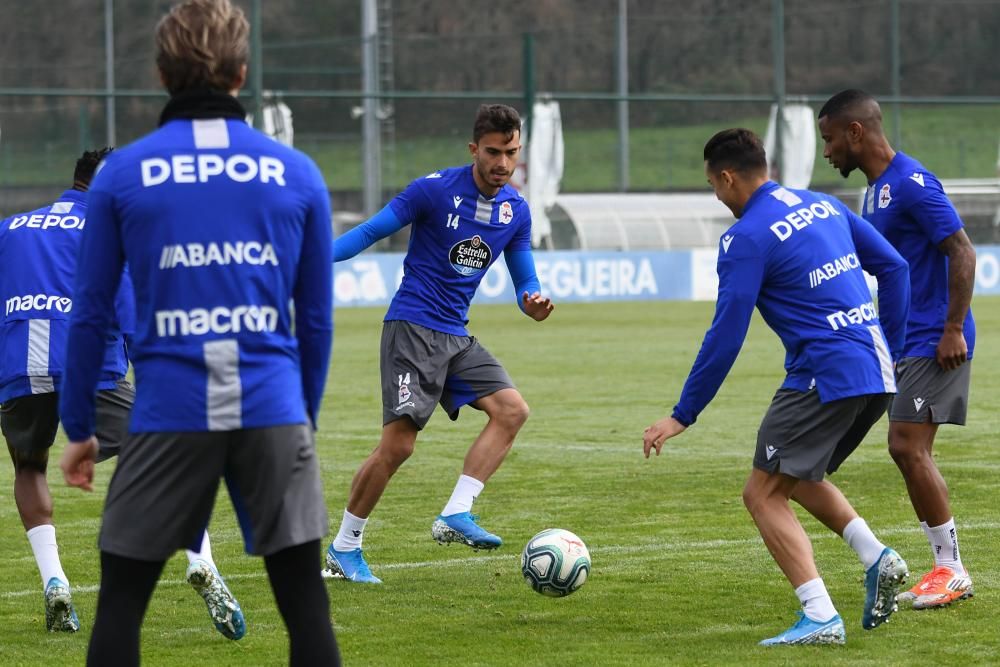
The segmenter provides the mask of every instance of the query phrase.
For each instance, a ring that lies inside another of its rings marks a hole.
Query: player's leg
[[[413,452],[417,435],[430,418],[442,394],[450,358],[459,352],[459,338],[424,328],[405,321],[389,321],[384,323],[380,347],[380,368],[383,410],[383,429],[379,443],[353,477],[349,498],[338,533],[328,548],[326,558],[327,574],[358,583],[382,583],[371,572],[363,555],[362,544],[368,518],[394,474]]]
[[[228,451],[225,476],[230,495],[242,528],[246,549],[250,553],[263,556],[279,608],[289,633],[291,665],[317,665],[340,664],[332,628],[327,597],[320,574],[318,547],[327,530],[328,524],[312,430],[308,425],[301,424],[242,430],[234,434]]]
[[[363,554],[362,546],[364,531],[370,515],[394,474],[413,452],[418,430],[413,421],[407,416],[385,424],[379,444],[364,461],[353,478],[348,502],[337,535],[328,547],[326,558],[326,574],[357,583],[381,583],[380,579],[372,574]]]
[[[316,540],[279,551],[264,558],[265,564],[276,601],[289,633],[290,647],[289,664],[295,666],[329,665],[336,666],[341,664],[333,629],[329,621],[330,613],[327,592],[320,575],[319,553],[320,541]]]
[[[237,640],[244,636],[246,625],[241,607],[222,578],[212,557],[211,547],[207,532],[203,531],[192,548],[185,549],[189,564],[185,577],[188,582],[205,601],[211,620],[218,631],[229,639]],[[96,403],[96,435],[99,445],[98,461],[103,461],[119,454],[122,444],[127,437],[131,410],[135,400],[135,388],[126,380],[120,380],[116,388],[98,392]],[[235,619],[232,623],[224,622],[231,616]]]
[[[932,358],[906,358],[898,366],[898,392],[890,411],[889,452],[903,476],[911,502],[918,520],[927,537],[934,560],[934,568],[923,576],[914,587],[899,595],[899,600],[920,609],[944,606],[973,595],[972,583],[959,551],[957,531],[951,509],[947,484],[933,459],[933,445],[939,423],[965,424],[971,373],[971,361],[952,371],[944,371]]]
[[[461,407],[467,404],[486,413],[488,418],[487,423],[466,454],[462,473],[456,483],[451,496],[432,526],[432,536],[442,544],[457,542],[478,549],[492,549],[502,545],[502,539],[478,525],[478,518],[471,513],[472,505],[489,479],[499,467],[509,452],[518,433],[529,416],[529,408],[502,365],[474,339],[469,339],[469,345],[451,361],[441,402],[453,420],[456,418]]]
[[[147,561],[114,555],[102,550],[101,555],[101,579],[93,631],[91,635],[87,659],[88,667],[131,667],[140,665],[140,641],[141,627],[148,604],[166,561]]]
[[[48,451],[54,441],[58,429],[57,394],[51,393],[25,396],[6,402],[0,409],[0,426],[5,437],[14,469],[14,495],[17,508],[41,576],[45,602],[46,627],[50,631],[76,632],[80,626],[72,601],[68,579],[61,565],[53,520],[53,503],[46,479]]]

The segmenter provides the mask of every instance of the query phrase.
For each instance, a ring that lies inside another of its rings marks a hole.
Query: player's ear
[[[848,138],[851,143],[856,143],[861,141],[864,135],[864,125],[859,121],[851,121],[848,125],[846,132]]]
[[[478,144],[474,143],[475,142],[470,142],[468,145],[470,153],[473,157],[475,157],[478,151]]]

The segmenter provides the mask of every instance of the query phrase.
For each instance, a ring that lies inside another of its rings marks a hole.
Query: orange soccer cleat
[[[945,607],[956,601],[973,597],[973,588],[971,579],[966,572],[961,574],[946,566],[936,566],[933,570],[926,574],[913,588],[898,595],[896,599],[898,603],[911,606],[916,610]]]

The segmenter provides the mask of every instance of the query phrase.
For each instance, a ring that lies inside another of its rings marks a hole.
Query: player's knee
[[[516,432],[522,427],[527,420],[530,414],[530,409],[528,405],[520,395],[517,394],[508,398],[501,404],[499,408],[492,417],[508,429]]]
[[[399,440],[389,442],[382,442],[375,453],[381,458],[383,463],[394,470],[401,466],[413,453],[415,448],[415,443],[411,441]]]
[[[15,475],[27,473],[30,474],[40,474],[45,475],[47,471],[48,455],[48,450],[39,450],[27,452],[16,450],[11,450],[15,473]]]

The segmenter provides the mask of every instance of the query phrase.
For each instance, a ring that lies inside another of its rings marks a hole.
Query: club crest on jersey
[[[449,250],[449,259],[455,271],[464,276],[470,276],[483,271],[490,265],[492,258],[492,252],[489,246],[478,234],[471,238],[460,241]]]
[[[890,185],[887,183],[882,186],[880,190],[878,198],[878,208],[882,209],[887,208],[890,203],[892,199],[890,192]]]
[[[510,223],[513,219],[513,212],[511,204],[506,201],[501,203],[499,211],[499,222],[506,225]]]

